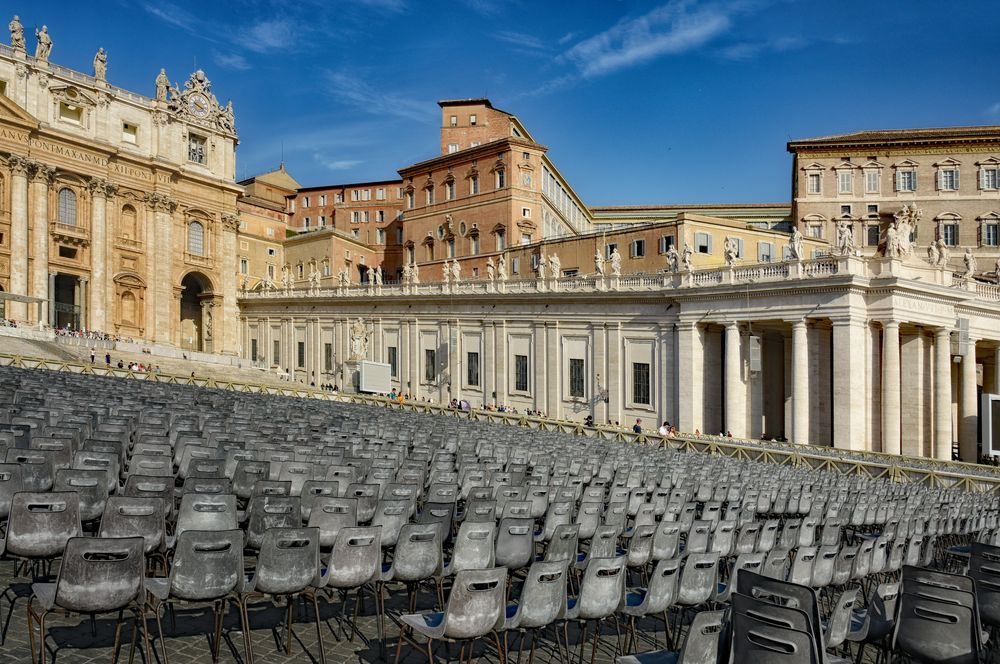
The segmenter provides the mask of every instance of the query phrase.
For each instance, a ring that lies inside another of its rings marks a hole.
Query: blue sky
[[[197,66],[206,71],[220,100],[233,99],[240,138],[238,176],[242,178],[271,169],[282,159],[304,186],[392,178],[397,168],[434,155],[438,149],[439,99],[484,96],[522,120],[584,200],[590,205],[786,201],[789,197],[790,157],[783,147],[788,139],[873,128],[1000,123],[1000,93],[995,54],[1000,2],[973,2],[837,0],[831,3],[784,0],[530,2],[526,0],[288,0],[59,2],[8,2],[8,11],[20,14],[33,49],[33,26],[47,24],[54,41],[52,61],[87,72],[98,45],[107,48],[111,83],[151,95],[160,66],[179,83]]]

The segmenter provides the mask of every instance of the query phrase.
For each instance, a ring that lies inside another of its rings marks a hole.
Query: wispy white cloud
[[[415,99],[368,84],[358,73],[348,74],[341,71],[327,73],[328,92],[342,101],[362,111],[383,116],[394,116],[413,120],[424,121],[433,116],[434,104],[426,101]]]
[[[543,51],[548,49],[547,45],[539,38],[529,34],[512,31],[499,31],[493,34],[496,39],[505,43],[525,49],[537,51]]]
[[[560,56],[566,61],[573,63],[584,78],[596,77],[641,64],[665,55],[684,53],[698,48],[728,31],[732,25],[731,15],[736,9],[719,5],[694,6],[685,0],[676,0],[660,6],[642,16],[623,19],[608,29],[576,44]]]
[[[355,0],[356,3],[368,7],[393,13],[399,13],[404,11],[408,8],[408,4],[407,0]]]
[[[1000,102],[996,102],[987,108],[986,115],[996,117],[1000,117]]]
[[[557,43],[560,45],[564,45],[572,41],[578,37],[579,32],[575,31],[572,31],[565,34],[559,38]]]
[[[802,49],[808,45],[806,40],[797,36],[780,36],[771,39],[756,41],[750,41],[735,43],[724,48],[719,52],[723,58],[731,60],[748,60],[767,53],[780,53]]]
[[[501,9],[500,3],[495,0],[461,0],[468,8],[484,16],[494,16],[500,13]]]
[[[217,51],[213,53],[213,60],[215,64],[223,68],[241,71],[250,69],[251,65],[243,55],[236,53],[222,53]]]
[[[313,157],[315,161],[327,169],[336,171],[343,170],[348,170],[354,168],[363,163],[361,160],[347,159],[332,159],[321,153],[314,153]]]
[[[236,40],[243,46],[252,51],[260,53],[271,51],[289,49],[293,44],[295,34],[292,21],[287,19],[272,19],[258,22],[239,32]]]
[[[193,33],[197,32],[198,20],[195,16],[174,4],[169,2],[159,2],[155,4],[149,3],[143,3],[143,9],[148,13],[162,21],[180,29]]]

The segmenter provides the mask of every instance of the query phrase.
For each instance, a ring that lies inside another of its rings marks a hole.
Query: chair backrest
[[[596,529],[600,524],[603,510],[603,504],[598,502],[582,502],[579,507],[574,522],[580,525],[580,531],[579,536],[581,540],[588,540],[593,536]]]
[[[69,539],[80,535],[82,530],[78,494],[74,491],[53,493],[19,492],[13,495],[6,536],[6,551],[12,555],[23,558],[42,559],[56,557],[62,554]]]
[[[602,525],[597,528],[591,540],[590,549],[588,553],[588,558],[612,558],[616,556],[617,550],[617,542],[619,530],[615,525]]]
[[[371,520],[371,526],[382,526],[381,545],[386,547],[395,545],[401,528],[409,519],[412,502],[408,500],[380,500],[377,504],[375,513]],[[360,500],[359,503],[359,514],[358,518],[360,523]]]
[[[549,625],[558,618],[566,606],[568,563],[562,559],[554,561],[539,561],[532,564],[525,579],[518,604],[518,628],[535,628]]]
[[[684,563],[678,583],[677,603],[683,606],[695,606],[705,603],[717,592],[719,556],[717,553],[685,554]]]
[[[662,521],[657,525],[652,544],[652,560],[656,561],[666,559],[674,558],[678,555],[680,539],[680,525],[676,522]]]
[[[737,578],[737,593],[776,603],[781,603],[800,610],[809,618],[811,628],[810,632],[815,643],[819,644],[823,643],[819,607],[815,592],[810,588],[806,586],[770,578],[745,570]]]
[[[452,558],[450,562],[449,571],[455,573],[464,570],[479,570],[493,568],[495,558],[495,546],[496,524],[492,522],[471,522],[467,521],[462,523],[455,541],[455,545]]]
[[[127,480],[122,495],[133,497],[160,497],[165,519],[172,520],[175,508],[175,490],[173,477],[130,475]]]
[[[504,567],[510,570],[520,569],[527,566],[532,560],[534,556],[534,542],[532,534],[533,520],[529,518],[508,518],[501,519],[497,532],[495,548],[495,564],[499,567]]]
[[[265,531],[261,544],[254,579],[254,590],[271,595],[282,595],[300,592],[316,580],[319,575],[319,533],[318,528],[272,528]]]
[[[232,530],[238,528],[236,504],[236,496],[231,494],[205,494],[192,493],[182,496],[180,507],[178,511],[175,533],[178,536],[186,530]]]
[[[291,483],[290,490],[290,495],[295,496],[300,496],[305,483],[313,478],[313,472],[314,464],[296,461],[286,461],[281,464],[278,476],[278,481],[288,481]]]
[[[979,661],[979,636],[972,608],[909,593],[904,591],[899,598],[893,638],[893,649],[920,662],[948,662],[952,664],[974,664]]]
[[[222,598],[237,589],[244,573],[243,553],[244,535],[241,529],[211,531],[187,530],[179,535],[175,544],[173,564],[170,573],[170,596],[189,601],[204,601]]]
[[[254,486],[258,480],[268,480],[270,471],[270,463],[266,461],[261,461],[242,459],[237,462],[234,473],[232,477],[232,492],[243,501],[249,499],[253,492]]]
[[[562,561],[570,563],[576,563],[579,545],[579,524],[563,524],[556,527],[545,552],[545,561]]]
[[[644,600],[647,615],[663,613],[674,603],[677,593],[681,558],[658,560],[650,576]]]
[[[302,518],[303,522],[308,522],[314,505],[319,498],[325,496],[336,497],[340,495],[340,489],[338,481],[326,480],[306,480],[302,485],[300,494],[301,500]]]
[[[819,660],[816,653],[815,644],[810,634],[806,632],[786,628],[762,621],[743,613],[734,613],[732,623],[732,651],[731,664],[818,664]]]
[[[84,613],[112,612],[122,609],[135,600],[143,601],[145,559],[143,554],[144,542],[142,537],[114,538],[71,537],[66,544],[56,583],[55,605],[73,612]]]
[[[5,456],[5,464],[15,464],[21,467],[22,479],[22,489],[31,492],[45,492],[51,490],[54,478],[54,467],[49,454],[42,450],[8,449]]]
[[[442,564],[442,543],[440,530],[436,523],[426,524],[405,524],[399,532],[392,562],[393,579],[401,581],[420,581],[441,573]]]
[[[116,538],[141,536],[144,540],[144,553],[147,555],[165,550],[166,529],[162,499],[155,497],[111,496],[108,500],[100,524],[99,537]]]
[[[297,496],[271,495],[259,495],[252,497],[248,507],[248,521],[246,530],[247,534],[246,547],[256,549],[260,547],[264,533],[271,528],[294,528],[301,525],[301,499]]]
[[[506,610],[504,598],[506,589],[507,568],[492,568],[494,569],[464,570],[458,573],[454,580],[445,611],[444,637],[455,639],[467,639],[480,637],[493,630]]]
[[[830,614],[824,636],[824,648],[833,649],[839,647],[845,640],[852,621],[852,614],[859,595],[858,588],[848,588],[843,591],[835,601],[833,609]]]
[[[80,517],[83,522],[90,522],[99,519],[104,512],[108,498],[107,481],[107,470],[88,470],[68,468],[56,470],[53,486],[53,492],[64,492],[73,491],[77,492],[80,498]]]
[[[325,582],[328,587],[343,589],[357,588],[376,579],[380,575],[382,556],[380,538],[381,526],[371,527],[347,527],[340,529],[330,554],[325,572]]]
[[[724,625],[725,611],[701,611],[696,614],[692,622],[678,660],[678,664],[717,664],[719,657],[719,649]]]
[[[312,498],[312,507],[308,521],[308,526],[318,528],[320,533],[320,545],[324,550],[332,547],[340,530],[345,527],[358,527],[357,507],[358,501],[353,498],[341,498],[331,495],[322,495]]]
[[[22,490],[21,473],[21,469],[20,465],[12,463],[0,463],[0,521],[5,521],[9,515],[11,506],[12,499],[14,494]]]
[[[591,558],[581,583],[577,604],[578,618],[582,620],[606,618],[616,611],[621,602],[624,593],[626,558],[621,556],[610,558]]]

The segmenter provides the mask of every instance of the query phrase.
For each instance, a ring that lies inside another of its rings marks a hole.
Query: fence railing
[[[231,391],[364,404],[408,412],[427,413],[515,426],[542,431],[554,431],[613,441],[725,456],[740,459],[835,472],[841,474],[886,479],[898,483],[945,489],[951,488],[974,492],[1000,493],[1000,469],[974,464],[907,457],[871,452],[842,451],[827,447],[704,436],[680,435],[669,437],[610,427],[585,427],[580,422],[553,420],[523,415],[479,410],[463,410],[422,402],[400,402],[381,397],[329,392],[302,387],[265,385],[238,381],[227,381],[195,376],[182,376],[159,373],[135,373],[127,369],[0,353],[0,366],[117,377],[220,389]]]

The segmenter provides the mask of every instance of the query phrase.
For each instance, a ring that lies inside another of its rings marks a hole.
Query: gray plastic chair
[[[725,611],[701,611],[694,617],[681,652],[673,652],[665,650],[616,657],[616,664],[718,664],[719,658],[720,637],[723,631]]]
[[[450,576],[464,570],[476,570],[494,568],[495,553],[496,524],[492,522],[470,522],[466,521],[460,527],[455,540],[455,544],[451,559],[445,562],[443,573],[445,577]]]
[[[160,606],[179,602],[187,604],[213,603],[214,623],[214,639],[212,643],[212,661],[217,663],[226,601],[235,602],[239,608],[239,596],[244,584],[243,540],[244,536],[242,530],[214,531],[187,530],[177,539],[172,566],[168,578],[147,578],[145,583],[158,623]],[[243,633],[245,658],[250,661],[249,646],[250,631],[244,612],[240,610],[241,629]],[[161,657],[167,662],[165,647],[161,639]]]
[[[79,495],[75,492],[43,493],[19,492],[13,495],[5,539],[0,539],[0,555],[6,554],[15,558],[32,562],[50,560],[61,556],[68,540],[82,535],[79,501]]]
[[[376,485],[355,483],[347,486],[342,495],[343,497],[356,499],[358,503],[357,514],[359,524],[363,524],[373,520],[378,508],[379,499],[378,496],[378,488]],[[386,542],[387,529],[383,527],[383,543]],[[383,523],[371,525],[387,525]],[[328,480],[333,478],[328,475]]]
[[[141,537],[108,539],[85,537],[72,537],[67,540],[62,562],[55,583],[32,583],[32,594],[27,607],[29,640],[31,645],[32,662],[36,661],[34,626],[38,624],[39,638],[39,656],[42,664],[46,662],[46,618],[53,610],[93,616],[101,614],[119,612],[115,628],[115,640],[113,651],[117,659],[121,634],[121,610],[130,609],[135,617],[132,646],[134,651],[135,637],[141,625],[145,625],[143,541]],[[143,629],[148,662],[150,657],[148,633]],[[40,612],[35,609],[36,601]]]
[[[380,540],[381,526],[370,527],[346,527],[339,530],[331,551],[314,585],[318,589],[342,592],[343,609],[341,620],[349,625],[348,640],[352,641],[355,633],[360,633],[353,621],[347,620],[346,608],[350,590],[357,590],[356,607],[361,605],[361,592],[364,587],[379,580],[381,576],[381,562],[382,556]],[[376,592],[375,597],[377,616],[378,636],[381,646],[383,637],[383,607],[381,594]]]
[[[240,595],[240,607],[245,624],[249,627],[248,608],[251,600],[261,597],[287,598],[286,623],[285,654],[289,655],[291,651],[292,627],[294,616],[294,598],[304,594],[313,604],[320,660],[325,664],[325,651],[323,646],[321,622],[316,593],[316,589],[321,572],[319,562],[319,531],[315,528],[272,528],[264,532],[254,574],[246,580]],[[246,642],[248,663],[253,664],[252,638],[247,637]]]
[[[880,584],[873,590],[865,608],[855,609],[852,614],[850,628],[846,636],[847,641],[858,643],[858,658],[862,659],[865,647],[870,643],[880,644],[884,649],[887,645],[887,639],[892,634],[899,590],[899,583]]]
[[[629,619],[627,627],[628,633],[624,649],[627,653],[635,644],[635,627],[638,619],[646,617],[658,617],[662,614],[664,628],[669,640],[669,626],[667,612],[674,602],[676,597],[681,559],[665,559],[657,562],[650,577],[647,587],[628,588],[624,595],[623,603],[619,611]]]
[[[435,640],[443,640],[464,642],[471,641],[470,647],[474,647],[476,640],[492,633],[498,653],[502,648],[496,629],[505,615],[505,595],[507,572],[505,568],[476,570],[463,570],[456,575],[448,601],[444,611],[401,615],[401,636],[398,642],[394,661],[398,662],[403,642],[407,642],[415,648],[425,648],[429,662],[433,663],[433,644]],[[410,637],[414,630],[427,638],[426,644],[419,644]]]
[[[9,517],[13,495],[22,490],[21,475],[21,469],[20,465],[11,463],[0,463],[0,523],[6,522]]]
[[[108,500],[107,483],[107,471],[101,470],[85,470],[69,468],[56,470],[53,488],[53,492],[75,492],[79,495],[80,515],[81,521],[85,523],[94,522],[101,518]]]
[[[707,603],[718,591],[718,577],[719,555],[715,553],[685,554],[682,570],[679,578],[676,604],[685,607],[696,607]]]
[[[600,525],[603,511],[603,502],[582,502],[579,507],[574,522],[580,526],[580,541],[588,541],[594,535],[596,528]]]
[[[248,521],[246,529],[246,539],[245,546],[249,549],[255,550],[260,548],[265,532],[272,528],[295,528],[301,526],[301,499],[297,496],[273,495],[259,495],[251,498],[248,508]]]
[[[182,496],[181,503],[177,516],[174,537],[178,537],[186,530],[231,530],[238,529],[236,502],[236,496],[231,494],[202,494],[193,493]],[[168,541],[168,545],[172,547],[172,543]]]
[[[97,536],[104,538],[143,537],[144,543],[144,553],[146,557],[156,557],[162,564],[164,571],[168,569],[166,557],[166,527],[162,499],[155,497],[112,496],[108,498]]]
[[[539,561],[532,564],[528,571],[517,602],[507,605],[505,614],[497,629],[504,632],[505,649],[508,653],[506,631],[517,629],[521,635],[518,652],[519,658],[524,645],[525,633],[531,632],[531,646],[528,663],[532,664],[535,651],[536,630],[553,624],[565,612],[567,593],[568,561]]]
[[[809,633],[779,626],[753,617],[743,613],[734,613],[732,620],[732,653],[730,664],[819,664],[820,661],[816,653],[814,641]]]
[[[511,571],[519,570],[530,565],[534,557],[533,522],[530,518],[503,518],[497,529],[495,548],[495,564],[499,567],[504,567]]]
[[[857,588],[847,588],[834,601],[833,608],[828,619],[824,625],[824,639],[823,646],[828,650],[833,650],[841,646],[846,639],[853,616],[853,611],[858,599],[859,592]]]
[[[160,498],[164,513],[164,518],[168,521],[172,521],[175,513],[175,490],[173,478],[134,475],[130,475],[127,479],[123,492],[124,497],[155,497]]]
[[[255,483],[261,480],[267,480],[270,472],[270,462],[242,459],[237,462],[232,479],[232,492],[242,501],[249,500],[253,492]]]
[[[5,458],[5,463],[18,465],[21,469],[21,482],[23,491],[36,492],[46,492],[51,490],[53,484],[55,471],[51,459],[51,455],[41,450],[8,449]]]
[[[953,664],[977,664],[980,660],[980,636],[972,608],[946,601],[939,601],[931,598],[909,593],[904,590],[899,597],[893,636],[893,650],[907,656],[910,660],[927,664],[942,662]]]
[[[413,613],[416,609],[417,593],[421,582],[431,580],[435,583],[438,606],[443,608],[444,602],[442,582],[443,564],[441,533],[435,524],[408,524],[401,527],[391,564],[383,564],[381,575],[376,585],[380,598],[385,585],[391,583],[402,583],[406,585],[408,597],[408,612]],[[379,618],[384,622],[384,609]],[[384,623],[381,627],[384,636]]]
[[[314,504],[322,497],[339,497],[340,493],[339,482],[328,480],[306,480],[301,487],[301,499],[302,519],[303,523],[308,523]]]
[[[587,566],[578,595],[567,599],[567,608],[562,617],[565,621],[577,621],[582,623],[579,656],[581,662],[587,638],[587,631],[590,621],[596,621],[593,639],[592,654],[596,652],[600,631],[600,623],[605,619],[613,616],[621,604],[624,596],[626,563],[624,556],[609,558],[592,558]],[[568,637],[564,622],[564,637],[568,645]]]
[[[320,545],[322,550],[327,550],[333,546],[339,532],[344,527],[358,527],[357,509],[358,501],[353,498],[340,498],[333,496],[318,496],[313,501],[313,506],[307,526],[318,528],[320,533]]]

